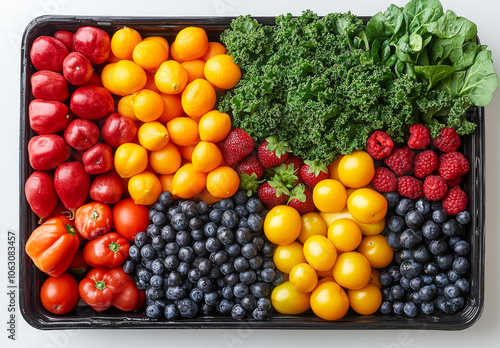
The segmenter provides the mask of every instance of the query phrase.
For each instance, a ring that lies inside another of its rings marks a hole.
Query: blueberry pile
[[[173,201],[170,192],[163,192],[149,212],[150,224],[145,232],[138,233],[135,237],[135,243],[130,247],[129,256],[123,267],[125,271],[133,276],[139,289],[145,290],[147,301],[146,315],[154,320],[163,316],[169,320],[179,318],[192,318],[198,315],[230,315],[235,319],[242,319],[252,317],[257,320],[264,320],[272,310],[270,295],[274,286],[284,282],[284,275],[276,268],[272,259],[275,250],[274,245],[265,238],[262,230],[264,218],[267,213],[261,201],[255,197],[248,197],[246,191],[238,191],[233,197],[222,200],[209,206],[205,201]]]
[[[440,202],[430,202],[422,197],[416,201],[406,198],[402,198],[395,192],[385,194],[390,210],[387,215],[386,239],[388,243],[395,251],[395,263],[380,274],[379,278],[382,288],[383,301],[379,310],[384,314],[406,315],[410,317],[416,317],[419,313],[426,314],[436,313],[440,310],[446,314],[456,313],[465,306],[465,296],[470,292],[470,283],[467,278],[470,265],[468,256],[470,249],[470,245],[465,239],[465,226],[471,219],[470,212],[462,211],[452,218],[443,210]]]

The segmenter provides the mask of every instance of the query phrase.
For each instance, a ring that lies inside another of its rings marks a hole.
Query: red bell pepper
[[[69,267],[80,244],[79,236],[77,234],[75,228],[70,225],[70,220],[63,215],[58,217],[49,219],[44,223],[33,231],[28,240],[25,246],[26,253],[32,260],[37,268],[50,276],[57,277],[64,273]]]
[[[145,293],[138,289],[132,277],[123,271],[121,267],[115,268],[95,268],[91,270],[83,280],[79,283],[79,292],[81,299],[95,310],[99,312],[104,311],[113,306],[123,311],[132,311],[140,308],[145,303]]]
[[[83,255],[84,261],[89,265],[93,267],[111,267],[111,268],[120,266],[127,260],[129,253],[130,243],[116,232],[112,232],[106,234],[99,238],[90,241],[84,246]]]

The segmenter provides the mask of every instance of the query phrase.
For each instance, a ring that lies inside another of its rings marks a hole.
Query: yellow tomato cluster
[[[155,202],[162,191],[170,191],[177,198],[199,198],[211,203],[234,194],[239,187],[239,177],[233,169],[224,165],[221,152],[215,144],[225,138],[231,129],[231,121],[229,115],[213,110],[216,102],[216,91],[233,88],[241,77],[240,69],[227,54],[226,48],[221,43],[209,42],[204,28],[188,27],[180,31],[171,46],[164,37],[154,36],[144,38],[134,29],[126,27],[115,32],[111,39],[111,55],[101,74],[102,85],[112,93],[120,97],[117,108],[118,113],[132,119],[138,127],[137,138],[131,143],[126,143],[117,148],[114,159],[115,169],[120,176],[128,181],[128,192],[137,204],[149,205]]]
[[[301,216],[295,209],[288,206],[278,206],[269,211],[264,222],[264,232],[269,240],[278,245],[274,255],[274,262],[278,270],[288,275],[288,280],[274,289],[271,297],[274,308],[279,312],[285,314],[298,314],[310,309],[321,318],[328,320],[334,320],[342,318],[350,308],[362,315],[372,314],[378,309],[382,301],[377,269],[389,265],[393,257],[393,251],[388,245],[384,236],[379,234],[384,230],[387,203],[384,197],[374,190],[365,186],[369,184],[374,175],[373,160],[366,152],[357,151],[348,156],[344,156],[329,167],[335,169],[332,177],[318,183],[313,192],[314,203],[319,212],[311,212]]]

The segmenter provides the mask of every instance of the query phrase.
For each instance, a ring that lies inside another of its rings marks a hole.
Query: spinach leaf
[[[458,17],[452,10],[448,10],[443,16],[436,21],[425,25],[426,30],[430,33],[434,34],[443,39],[452,38],[459,35],[463,37],[466,40],[472,40],[476,36],[477,32],[477,26],[472,22],[463,17]]]
[[[462,88],[460,90],[459,95],[469,97],[474,104],[478,106],[485,106],[491,102],[492,96],[499,84],[498,77],[494,70],[491,58],[491,50],[484,50],[479,52],[472,66],[467,71]]]
[[[410,35],[410,37],[409,42],[411,50],[414,52],[420,52],[423,48],[423,42],[422,37],[418,34],[414,33]]]
[[[462,54],[460,58],[454,62],[452,66],[458,70],[462,70],[467,68],[473,64],[476,56],[478,52],[485,49],[485,46],[478,46],[475,42],[469,41],[464,44],[462,48]]]
[[[373,16],[370,20],[367,25],[367,30],[366,30],[368,39],[371,41],[377,38],[385,38],[390,37],[392,41],[396,41],[397,37],[401,36],[405,29],[405,21],[403,12],[400,8],[395,5],[390,5],[388,9],[384,13],[380,12]]]
[[[459,59],[462,55],[462,47],[464,42],[464,38],[459,35],[449,38],[437,38],[430,47],[429,58],[432,64],[438,65],[443,64],[446,59],[450,59],[451,63],[453,63]]]
[[[439,19],[443,14],[443,9],[441,4],[439,0],[413,0],[404,5],[403,12],[408,20],[409,25],[408,30],[411,33],[416,33],[420,34],[423,29],[423,25],[429,23],[433,22]]]
[[[455,68],[445,65],[430,65],[426,66],[415,66],[414,68],[417,75],[422,77],[426,81],[427,85],[427,91],[431,90],[437,83],[451,74],[455,71]]]

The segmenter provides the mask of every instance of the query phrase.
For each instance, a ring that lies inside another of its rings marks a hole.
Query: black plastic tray
[[[269,320],[258,322],[253,320],[237,321],[229,317],[216,316],[172,321],[155,321],[147,319],[143,313],[126,313],[116,310],[110,310],[99,314],[81,302],[74,311],[67,315],[58,316],[50,313],[44,309],[40,302],[39,289],[46,276],[35,267],[24,251],[25,244],[30,234],[37,226],[37,218],[25,200],[24,183],[33,171],[28,162],[27,144],[34,133],[29,127],[28,106],[32,98],[30,84],[30,76],[36,71],[29,59],[29,50],[34,40],[41,35],[50,35],[59,30],[76,31],[79,26],[90,25],[98,27],[111,34],[123,26],[133,27],[145,36],[162,35],[171,43],[178,31],[187,26],[199,26],[206,30],[211,41],[218,41],[219,35],[229,26],[233,17],[131,17],[43,16],[35,19],[27,26],[22,41],[21,56],[20,189],[20,306],[22,315],[29,324],[38,329],[130,328],[223,329],[250,327],[256,329],[324,329],[329,330],[344,329],[417,329],[440,330],[461,330],[471,326],[480,318],[484,304],[484,236],[485,205],[484,168],[484,108],[471,108],[468,117],[478,125],[475,133],[464,138],[461,149],[470,162],[471,171],[464,177],[463,187],[470,199],[469,208],[473,218],[468,228],[467,238],[471,244],[471,269],[470,274],[471,290],[464,309],[454,315],[445,315],[419,316],[413,319],[394,315],[383,315],[361,316],[350,310],[347,316],[340,320],[331,322],[322,320],[310,313],[295,316],[273,315]],[[258,17],[260,23],[274,25],[274,17]],[[366,22],[369,17],[360,17]]]

